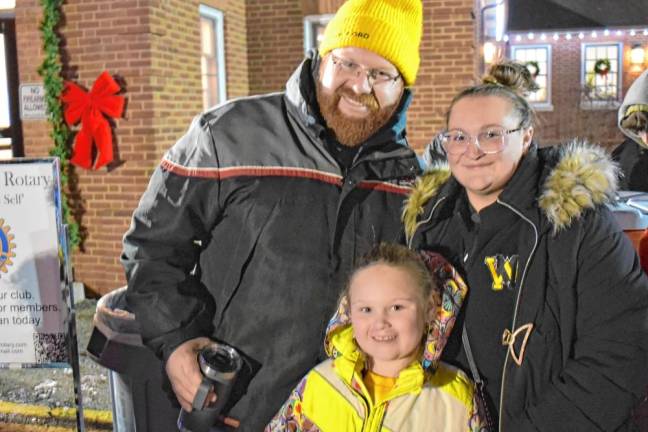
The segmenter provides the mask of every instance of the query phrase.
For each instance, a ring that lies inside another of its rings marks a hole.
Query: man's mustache
[[[372,112],[376,112],[381,108],[374,94],[373,93],[367,94],[357,94],[351,90],[346,88],[342,88],[337,91],[338,97],[344,96],[351,100],[362,104],[366,107]]]

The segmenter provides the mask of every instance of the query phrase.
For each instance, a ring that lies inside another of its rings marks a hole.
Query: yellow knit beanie
[[[415,81],[420,61],[419,48],[422,31],[422,0],[348,0],[339,9],[327,26],[319,50],[322,57],[332,50],[341,47],[357,47],[369,50],[385,58],[398,68],[407,86],[412,85]]]

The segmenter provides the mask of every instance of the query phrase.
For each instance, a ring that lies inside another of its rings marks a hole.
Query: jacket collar
[[[584,142],[574,141],[561,147],[537,150],[534,146],[523,159],[518,169],[498,199],[512,206],[538,225],[540,216],[537,211],[538,207],[554,234],[567,228],[587,210],[612,201],[617,190],[618,176],[618,169],[603,148]],[[455,200],[462,187],[451,175],[446,165],[438,166],[433,167],[418,179],[413,190],[404,207],[403,214],[406,236],[411,239],[422,220],[426,220],[435,206],[433,220],[441,219],[449,216]]]
[[[336,372],[345,383],[368,396],[368,393],[362,379],[366,361],[365,356],[358,347],[353,337],[353,329],[349,325],[336,332],[331,341],[335,348],[339,354],[333,359]],[[407,367],[401,371],[397,379],[396,384],[386,399],[391,399],[407,393],[416,393],[420,392],[425,381],[425,372],[420,362],[414,361]]]

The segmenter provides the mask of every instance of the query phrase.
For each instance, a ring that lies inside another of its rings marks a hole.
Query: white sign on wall
[[[45,119],[47,115],[46,111],[45,92],[44,88],[42,84],[23,84],[19,86],[20,109],[20,115],[21,119]]]
[[[62,282],[67,254],[61,217],[59,173],[58,160],[54,158],[41,159],[18,159],[0,162],[0,364],[43,364],[68,362],[68,341],[69,296]]]

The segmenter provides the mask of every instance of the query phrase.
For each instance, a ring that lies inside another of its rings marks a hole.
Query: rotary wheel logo
[[[4,224],[4,219],[0,218],[0,272],[4,273],[8,273],[8,267],[14,263],[11,258],[15,257],[15,253],[12,251],[15,249],[16,245],[12,242],[14,238],[14,234],[10,234],[10,227]]]

